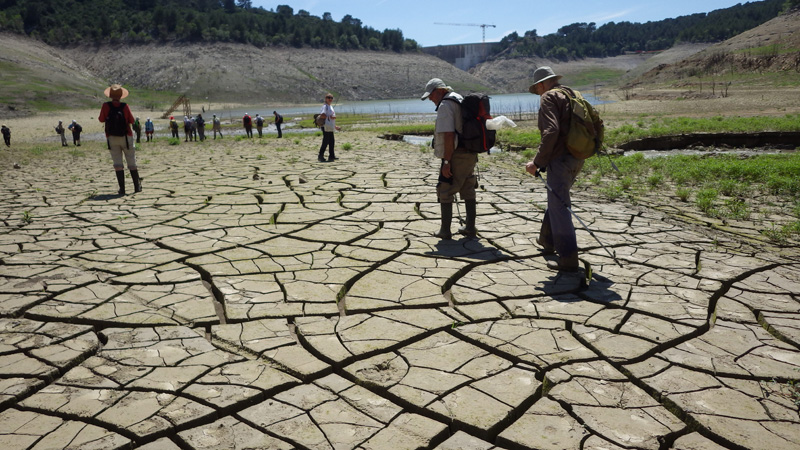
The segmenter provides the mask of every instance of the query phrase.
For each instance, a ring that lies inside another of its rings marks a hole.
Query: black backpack
[[[490,111],[490,103],[489,96],[479,93],[465,95],[461,101],[462,131],[458,136],[459,140],[459,146],[465,148],[471,152],[476,153],[481,153],[488,152],[494,146],[496,139],[496,131],[486,129],[486,121],[492,118]],[[445,99],[456,101],[454,98],[446,97]]]
[[[128,131],[124,111],[125,103],[120,103],[119,107],[115,107],[112,102],[108,102],[109,108],[109,112],[105,121],[105,131],[107,136],[126,136]]]

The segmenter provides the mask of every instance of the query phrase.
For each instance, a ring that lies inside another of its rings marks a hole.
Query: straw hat
[[[104,90],[104,95],[112,99],[116,99],[118,100],[126,97],[129,95],[129,91],[121,86],[120,84],[113,84]]]

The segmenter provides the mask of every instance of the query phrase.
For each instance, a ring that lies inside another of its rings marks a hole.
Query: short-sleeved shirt
[[[444,133],[452,132],[456,132],[455,143],[455,148],[458,148],[458,135],[462,132],[461,109],[460,103],[463,99],[459,94],[452,92],[444,96],[437,109],[437,115],[435,123],[434,138],[434,155],[438,158],[443,158],[445,153],[445,142]]]

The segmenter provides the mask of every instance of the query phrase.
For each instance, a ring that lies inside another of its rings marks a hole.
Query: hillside
[[[247,44],[226,43],[81,46],[57,49],[34,39],[10,33],[0,33],[0,45],[4,50],[0,55],[0,85],[5,86],[0,95],[0,114],[6,117],[28,115],[34,112],[95,105],[102,100],[102,91],[108,83],[119,82],[130,88],[156,92],[141,93],[131,101],[142,101],[142,94],[157,110],[180,94],[217,103],[316,103],[328,91],[348,100],[407,98],[419,96],[429,78],[440,77],[461,90],[502,91],[500,87],[489,85],[437,58],[417,52],[398,53],[389,51],[349,51],[305,48],[301,49],[277,47],[260,48]]]
[[[775,18],[770,21],[727,40],[710,46],[692,56],[673,63],[666,63],[658,65],[630,82],[629,86],[659,83],[681,83],[691,82],[690,78],[700,79],[711,78],[727,82],[753,82],[766,72],[787,78],[787,83],[797,85],[798,73],[800,73],[800,8],[793,11]]]

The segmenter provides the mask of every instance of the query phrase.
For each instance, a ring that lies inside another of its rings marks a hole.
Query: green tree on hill
[[[626,52],[638,52],[663,50],[682,42],[714,42],[724,40],[757,26],[773,18],[792,5],[797,6],[800,0],[766,0],[741,4],[707,13],[695,14],[648,23],[610,22],[598,27],[593,23],[575,23],[561,27],[554,33],[540,37],[535,30],[527,31],[524,36],[514,33],[505,36],[494,49],[494,55],[508,57],[545,57],[560,60],[577,59],[587,57],[603,57],[620,55]]]
[[[262,46],[275,45],[308,46],[327,48],[414,51],[418,49],[417,42],[404,38],[401,30],[386,30],[382,32],[363,25],[359,19],[346,15],[341,22],[335,22],[328,11],[320,19],[301,9],[296,15],[289,5],[278,5],[274,11],[253,7],[250,0],[32,0],[0,0],[0,30],[24,34],[40,39],[52,45],[69,45],[87,43],[146,43],[154,40],[165,41],[178,40],[196,42],[239,42]]]

